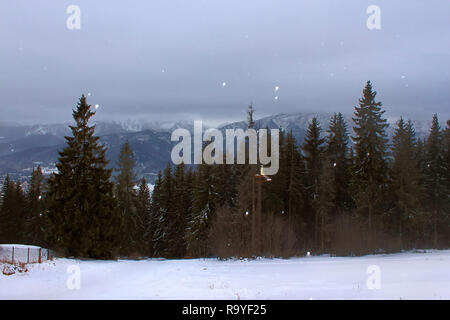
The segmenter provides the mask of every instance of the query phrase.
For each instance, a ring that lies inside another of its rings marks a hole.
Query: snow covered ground
[[[85,261],[66,259],[58,259],[40,264],[31,265],[28,272],[6,276],[0,273],[0,299],[450,299],[450,251],[427,250],[426,253],[413,252],[385,255],[376,255],[361,257],[309,257],[286,259],[261,259],[250,261],[220,261],[213,259],[175,260],[160,260],[154,259],[135,261]],[[80,273],[80,287],[76,290],[78,269]],[[380,289],[376,289],[379,280]]]

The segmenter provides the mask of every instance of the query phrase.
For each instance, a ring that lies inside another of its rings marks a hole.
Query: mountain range
[[[149,182],[153,182],[159,170],[163,169],[170,160],[170,155],[172,148],[177,142],[171,142],[171,132],[177,128],[184,128],[193,132],[193,122],[183,121],[175,122],[165,121],[167,122],[135,121],[127,120],[122,122],[97,122],[95,133],[101,137],[100,141],[108,148],[107,157],[110,161],[109,167],[115,167],[122,146],[127,140],[135,153],[138,175],[146,177]],[[55,163],[58,157],[58,150],[62,150],[65,145],[64,137],[71,134],[69,123],[30,125],[23,125],[15,123],[0,122],[0,179],[9,174],[17,179],[28,180],[34,166],[40,165],[46,175],[55,171]],[[308,125],[313,117],[317,117],[325,135],[332,114],[323,112],[319,113],[300,113],[287,114],[283,113],[265,117],[255,121],[255,128],[262,128],[292,130],[299,144],[303,143]],[[416,129],[417,136],[421,138],[426,137],[432,121],[413,121]],[[223,130],[227,129],[246,128],[246,121],[222,124],[218,129]],[[390,124],[387,134],[392,135],[397,119],[387,119]],[[346,118],[350,134],[352,133],[352,120],[350,114]]]

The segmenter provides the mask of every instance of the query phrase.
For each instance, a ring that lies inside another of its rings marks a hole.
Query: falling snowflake
[[[274,96],[276,97],[273,99],[278,100],[278,96]]]
[[[225,82],[224,82],[222,83],[222,87],[224,87],[228,84]]]
[[[96,104],[95,107],[95,109],[98,109],[99,108],[99,104]]]
[[[279,90],[279,86],[275,86],[275,91],[277,92]]]

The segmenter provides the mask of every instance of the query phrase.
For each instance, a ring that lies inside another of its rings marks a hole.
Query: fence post
[[[30,249],[31,248],[28,248],[27,253],[27,264],[29,264]]]
[[[42,255],[42,248],[39,248],[39,258],[38,262],[41,263],[42,261],[41,257]]]
[[[10,263],[14,264],[14,245],[12,248],[12,262]]]

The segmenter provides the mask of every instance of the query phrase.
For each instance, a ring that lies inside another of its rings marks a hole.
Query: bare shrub
[[[253,252],[251,234],[251,222],[252,224],[251,214],[247,214],[236,209],[231,209],[226,206],[221,208],[217,211],[212,223],[209,236],[209,244],[211,252],[220,259],[256,257],[256,252]],[[288,220],[285,216],[270,214],[263,214],[262,255],[268,257],[282,257],[284,258],[294,256],[298,251],[296,247],[297,239],[293,226],[289,225]]]
[[[23,273],[28,272],[28,269],[26,264],[24,263],[17,263],[15,264],[5,264],[2,269],[2,274],[7,275],[7,276],[12,275],[16,273]]]
[[[335,255],[340,256],[358,256],[364,254],[366,251],[366,247],[367,239],[363,229],[360,222],[358,218],[349,214],[343,214],[335,218],[335,226],[334,239],[332,245],[332,251]]]
[[[287,217],[281,215],[269,214],[265,217],[263,229],[264,231],[263,240],[264,256],[269,257],[281,257],[285,258],[290,257],[296,254],[298,250],[296,244],[298,242],[296,234],[292,225],[289,224]]]
[[[218,209],[213,219],[209,235],[209,243],[210,251],[216,256],[221,259],[225,259],[233,257],[241,258],[245,257],[249,257],[251,241],[251,224],[250,217],[244,213],[232,209],[227,206],[225,206]]]

